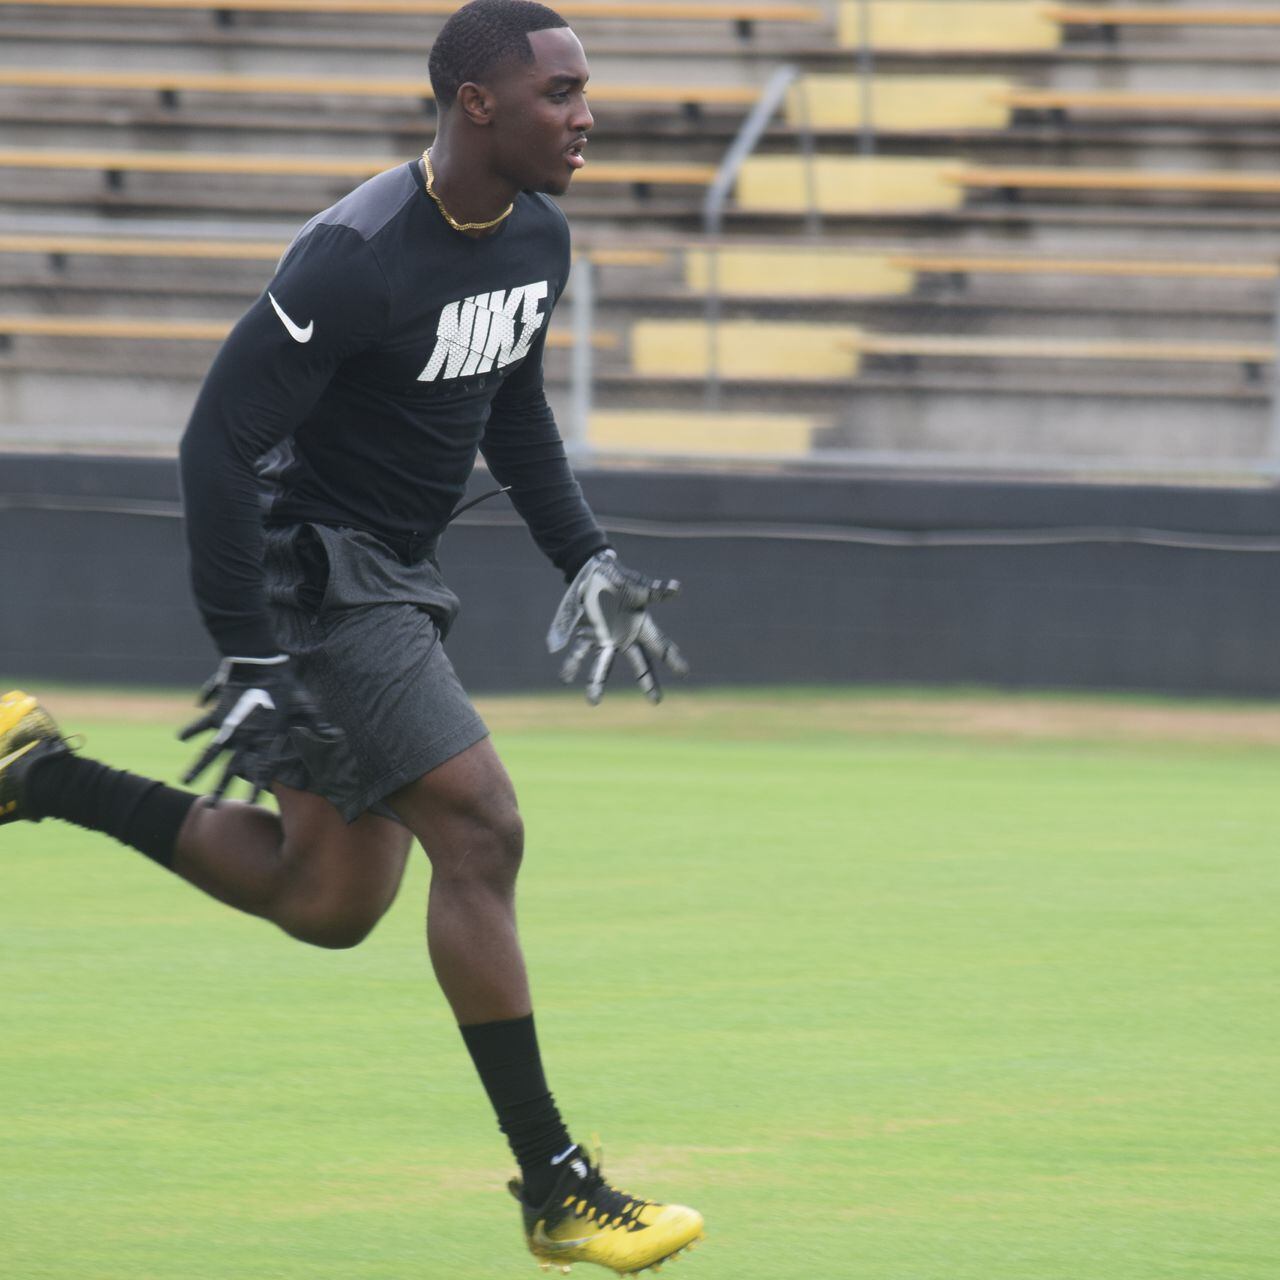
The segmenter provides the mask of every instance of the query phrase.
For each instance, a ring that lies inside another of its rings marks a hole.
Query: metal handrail
[[[1269,476],[1274,484],[1280,485],[1280,271],[1278,271],[1276,287],[1273,292],[1274,326],[1274,344],[1276,354],[1272,362],[1270,390],[1270,413],[1269,428],[1263,456],[1258,469],[1264,475]]]
[[[707,193],[703,208],[703,223],[707,255],[707,292],[705,316],[708,338],[706,395],[708,408],[718,409],[720,398],[719,356],[719,328],[721,317],[718,262],[719,243],[725,208],[742,165],[753,152],[792,85],[800,82],[799,104],[801,117],[799,127],[801,153],[805,161],[806,203],[806,228],[813,234],[821,229],[821,221],[816,196],[814,165],[815,146],[799,68],[792,64],[785,64],[774,71],[752,110],[745,119],[729,148]]]
[[[858,30],[857,73],[860,102],[859,149],[863,156],[874,156],[876,149],[876,135],[874,119],[874,91],[875,57],[870,0],[858,0]]]

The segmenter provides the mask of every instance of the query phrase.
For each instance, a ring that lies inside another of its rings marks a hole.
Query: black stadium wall
[[[585,492],[628,564],[682,580],[685,592],[658,615],[692,662],[696,684],[863,682],[1140,690],[1233,695],[1280,695],[1280,493],[1271,489],[1216,488],[583,469]],[[190,600],[174,463],[155,459],[0,454],[0,678],[192,685],[207,676],[215,657]],[[563,586],[502,498],[493,498],[458,519],[442,543],[440,560],[464,607],[447,647],[464,681],[475,691],[530,690],[554,686],[556,663],[545,651],[542,637]]]

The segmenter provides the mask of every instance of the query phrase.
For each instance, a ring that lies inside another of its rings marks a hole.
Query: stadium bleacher
[[[1278,94],[1267,91],[1280,51],[1273,11],[1241,6],[1058,6],[1021,0],[846,0],[842,4],[565,4],[594,52],[597,146],[569,201],[581,255],[595,263],[596,449],[621,453],[679,452],[682,420],[687,452],[854,459],[870,411],[884,414],[898,454],[976,456],[997,437],[1002,457],[1025,449],[1030,462],[1084,452],[1060,397],[1087,398],[1091,412],[1123,416],[1135,445],[1113,432],[1113,451],[1160,455],[1158,422],[1166,423],[1170,451],[1245,458],[1265,435],[1280,232],[1280,166],[1272,162]],[[114,369],[151,387],[134,419],[170,448],[211,345],[253,294],[296,225],[367,175],[409,156],[429,139],[434,107],[422,70],[431,29],[454,5],[427,0],[297,4],[290,0],[0,1],[0,115],[16,144],[0,148],[0,377],[14,421],[0,425],[6,443],[58,427],[34,391],[63,373],[57,413],[87,421],[128,397],[106,386]],[[728,142],[783,59],[803,72],[739,176],[717,245],[698,239],[703,201]],[[548,374],[562,404],[569,376],[567,313],[559,318]],[[714,369],[720,416],[704,418],[700,383]],[[854,63],[864,40],[874,55],[874,79],[863,84]],[[1234,428],[1214,435],[1205,401],[1213,397]],[[713,344],[705,315],[712,289],[722,318]],[[798,144],[809,133],[818,151],[810,166]],[[1051,412],[1061,436],[1046,448]]]

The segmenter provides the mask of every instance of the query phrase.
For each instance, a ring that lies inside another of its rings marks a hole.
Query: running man
[[[550,631],[568,681],[586,667],[588,699],[598,701],[616,654],[655,701],[660,661],[680,673],[685,664],[646,611],[678,587],[622,568],[574,480],[542,385],[548,315],[565,287],[571,258],[566,221],[549,196],[566,193],[594,123],[584,96],[589,72],[580,41],[555,12],[529,0],[472,0],[446,21],[429,58],[440,123],[430,152],[368,181],[301,229],[265,291],[232,331],[209,371],[181,445],[180,462],[195,599],[223,658],[203,697],[208,711],[179,736],[213,735],[183,780],[189,783],[218,761],[223,771],[212,796],[200,797],[75,754],[34,697],[17,691],[0,698],[0,823],[58,818],[113,836],[222,902],[273,922],[292,937],[321,947],[350,948],[364,939],[394,900],[414,837],[432,861],[427,930],[432,964],[521,1173],[513,1182],[530,1251],[545,1264],[598,1263],[624,1275],[656,1265],[700,1239],[703,1219],[694,1209],[639,1200],[606,1184],[595,1158],[569,1136],[544,1079],[513,908],[523,831],[511,782],[441,646],[459,606],[434,558],[438,540],[461,498],[478,451],[569,586]],[[221,799],[233,776],[251,783],[249,803]],[[277,797],[279,814],[252,803],[266,787]]]

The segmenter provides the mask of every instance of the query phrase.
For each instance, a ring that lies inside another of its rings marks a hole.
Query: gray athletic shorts
[[[345,731],[345,742],[302,758],[291,745],[285,747],[271,776],[282,784],[318,794],[331,801],[349,823],[369,809],[394,817],[383,799],[485,737],[489,732],[461,685],[441,644],[458,612],[459,600],[445,584],[434,558],[406,564],[374,536],[359,531],[308,524],[266,531],[265,584],[277,641],[328,721]]]

